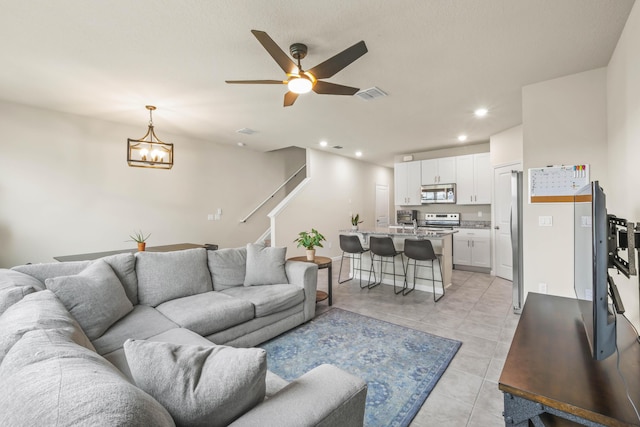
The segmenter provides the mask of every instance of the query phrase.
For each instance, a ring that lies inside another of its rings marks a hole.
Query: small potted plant
[[[311,232],[303,231],[299,233],[298,237],[293,242],[297,243],[297,247],[304,247],[306,250],[307,260],[312,261],[315,259],[315,247],[323,247],[321,242],[326,240],[324,236],[316,230],[317,229],[312,228]]]
[[[362,223],[364,221],[360,221],[359,214],[354,215],[356,216],[352,215],[351,217],[352,231],[357,231],[358,229],[358,224]]]
[[[146,240],[150,237],[150,233],[145,236],[142,232],[143,231],[139,231],[129,236],[131,240],[128,241],[132,241],[137,242],[138,247],[138,251],[145,251],[146,245]]]

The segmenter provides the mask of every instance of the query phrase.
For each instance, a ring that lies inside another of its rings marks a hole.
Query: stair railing
[[[249,218],[253,215],[261,208],[279,192],[283,188],[294,178],[307,166],[304,163],[299,169],[284,182],[275,190],[271,193],[272,194],[268,197],[253,210],[245,217],[239,221],[242,223],[246,223]]]

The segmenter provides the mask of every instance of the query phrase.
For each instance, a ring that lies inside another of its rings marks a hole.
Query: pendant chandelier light
[[[141,139],[134,139],[128,138],[127,143],[127,161],[129,166],[136,167],[167,169],[171,169],[173,165],[173,144],[163,142],[155,135],[152,117],[152,112],[157,108],[148,104],[146,107],[149,111],[150,118],[147,132]]]

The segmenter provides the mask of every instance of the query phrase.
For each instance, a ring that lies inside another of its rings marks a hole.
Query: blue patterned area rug
[[[267,352],[268,369],[285,379],[290,381],[319,365],[325,363],[332,364],[365,380],[368,384],[365,414],[365,426],[408,426],[461,346],[461,342],[433,335],[339,309],[333,308],[305,324],[261,345]]]

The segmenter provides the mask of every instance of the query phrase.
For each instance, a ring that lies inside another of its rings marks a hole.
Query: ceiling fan
[[[318,65],[306,71],[302,69],[300,62],[307,54],[307,46],[301,43],[295,43],[290,46],[290,52],[292,57],[297,60],[297,64],[293,62],[265,31],[251,30],[254,35],[287,75],[287,80],[226,80],[226,83],[235,84],[286,84],[289,90],[284,96],[284,107],[293,105],[299,94],[308,92],[312,90],[318,94],[341,95],[354,95],[360,89],[319,80],[331,77],[362,56],[368,51],[364,41],[359,42],[341,52]]]

